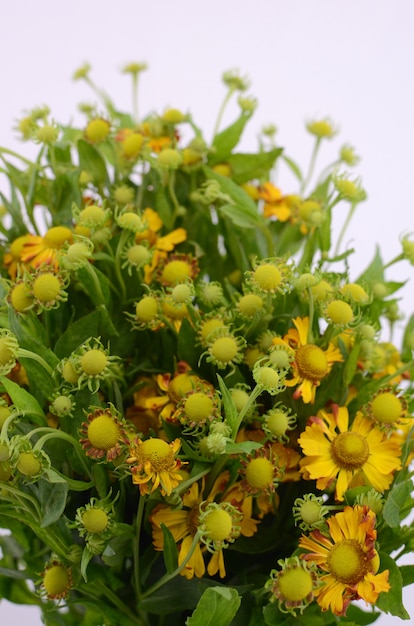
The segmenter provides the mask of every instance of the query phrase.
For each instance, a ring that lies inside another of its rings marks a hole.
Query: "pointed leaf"
[[[225,418],[229,426],[232,430],[234,436],[238,425],[238,412],[233,399],[230,393],[221,376],[217,374],[221,394],[223,403],[224,411]]]
[[[19,411],[24,411],[26,414],[31,416],[36,423],[46,424],[46,419],[43,411],[37,400],[27,391],[14,382],[4,376],[0,376],[0,382],[3,386],[10,397],[13,403]]]
[[[216,164],[227,160],[227,158],[231,153],[234,147],[238,144],[244,129],[251,116],[252,115],[244,112],[235,122],[219,133],[215,136],[212,144],[213,154],[211,155],[209,160],[210,164]]]
[[[282,148],[276,148],[270,151],[255,154],[247,153],[241,153],[233,154],[227,159],[232,171],[232,179],[238,184],[242,184],[255,179],[263,180],[264,178],[268,179],[271,168],[272,169],[277,158],[282,152]]]
[[[205,590],[196,607],[191,617],[186,620],[186,626],[228,626],[237,612],[242,600],[236,590],[228,587],[211,587]]]
[[[163,554],[164,562],[168,575],[178,568],[178,552],[177,548],[176,543],[172,534],[168,527],[163,523],[161,523],[161,527],[163,534],[164,541]]]
[[[381,569],[389,569],[389,581],[391,588],[388,592],[384,592],[379,595],[376,605],[379,609],[385,612],[399,617],[402,619],[410,619],[410,617],[403,605],[402,598],[403,579],[399,568],[393,559],[387,553],[380,553]]]
[[[105,161],[96,148],[82,139],[78,139],[77,145],[79,158],[79,165],[81,169],[86,171],[91,175],[94,182],[98,186],[106,183],[108,178],[106,168]]]
[[[400,525],[401,517],[400,513],[404,506],[413,489],[413,484],[411,480],[406,480],[396,484],[394,484],[387,497],[383,510],[383,517],[385,522],[391,527],[397,527]]]
[[[46,480],[42,479],[38,481],[39,491],[39,498],[43,515],[41,523],[41,527],[44,528],[58,521],[62,514],[65,508],[68,490],[68,486],[66,482],[49,482]]]

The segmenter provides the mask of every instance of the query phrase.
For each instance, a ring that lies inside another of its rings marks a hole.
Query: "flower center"
[[[168,388],[168,394],[173,402],[177,402],[194,388],[198,379],[197,377],[186,373],[182,373],[174,377],[170,382]]]
[[[70,383],[71,384],[75,384],[78,382],[79,376],[75,370],[71,362],[67,361],[64,365],[62,369],[62,376],[66,382]]]
[[[85,511],[82,516],[82,522],[84,527],[88,532],[93,533],[99,533],[103,532],[106,528],[108,524],[108,517],[107,513],[103,510],[99,508],[92,508]]]
[[[226,363],[230,363],[236,356],[238,352],[238,346],[236,340],[232,337],[221,337],[216,339],[211,346],[211,352],[214,358],[219,362]]]
[[[89,122],[86,128],[85,133],[88,140],[93,143],[98,143],[104,140],[108,135],[110,130],[110,126],[109,122],[101,118],[97,118]]]
[[[271,433],[277,436],[281,436],[285,434],[289,427],[289,420],[287,415],[282,411],[276,410],[272,410],[268,415],[266,420],[266,424]]]
[[[139,449],[141,457],[144,463],[149,461],[155,470],[156,472],[166,468],[173,455],[171,448],[167,442],[161,439],[155,438],[150,438],[142,443]]]
[[[274,265],[270,263],[266,263],[257,267],[253,275],[255,281],[262,290],[267,291],[272,291],[277,289],[280,285],[282,281],[282,275],[279,269]]]
[[[137,232],[143,228],[143,224],[140,216],[135,213],[129,211],[124,213],[119,217],[118,222],[119,226],[125,229]]]
[[[91,421],[88,427],[88,439],[92,447],[101,450],[107,451],[114,447],[119,441],[121,433],[118,425],[110,415],[100,415]]]
[[[107,215],[105,211],[100,207],[96,205],[90,205],[81,211],[79,215],[79,222],[80,222],[91,227],[97,227],[102,225],[106,220]]]
[[[70,582],[70,578],[68,570],[62,565],[54,565],[45,572],[43,579],[43,586],[49,597],[51,598],[60,596],[68,591],[71,585]]]
[[[330,302],[326,309],[327,315],[330,319],[332,323],[337,324],[345,325],[350,323],[353,319],[354,315],[351,306],[347,303],[343,301],[339,300],[335,300]]]
[[[332,442],[331,447],[331,453],[334,460],[338,466],[347,469],[356,469],[362,467],[369,457],[370,452],[369,447],[364,437],[358,433],[348,432],[339,434]]]
[[[304,502],[300,508],[300,516],[303,521],[310,526],[316,523],[320,518],[321,509],[321,505],[317,502],[310,500]]]
[[[68,249],[66,255],[68,261],[72,263],[83,262],[87,260],[90,256],[90,252],[88,248],[83,242],[78,242],[71,245]]]
[[[132,265],[140,266],[141,264],[145,263],[149,260],[150,254],[149,250],[145,246],[138,244],[131,246],[128,250],[127,254],[128,260]]]
[[[14,357],[14,351],[10,348],[9,343],[10,343],[7,337],[0,337],[0,365],[6,365],[12,361]]]
[[[206,394],[201,392],[197,392],[192,394],[186,399],[185,404],[185,412],[187,416],[191,421],[195,422],[199,422],[204,421],[208,419],[212,413],[214,406],[212,399]]]
[[[405,413],[400,399],[396,395],[391,392],[383,392],[376,396],[371,403],[371,413],[373,418],[381,423],[388,424],[395,422]]]
[[[311,344],[310,344],[297,348],[295,359],[298,371],[302,378],[316,382],[317,382],[326,376],[329,370],[327,358],[323,350],[316,346]]]
[[[12,291],[10,296],[12,305],[15,310],[19,312],[22,312],[29,308],[33,304],[33,299],[29,291],[28,287],[24,283],[20,283],[14,287]]]
[[[142,147],[144,141],[144,137],[138,133],[133,133],[124,140],[122,144],[123,152],[126,157],[131,159],[137,157]]]
[[[268,459],[259,457],[250,461],[247,466],[245,472],[246,479],[249,485],[255,489],[261,490],[266,488],[273,484],[274,476],[274,466]]]
[[[212,332],[219,328],[225,327],[224,326],[223,320],[219,318],[211,318],[203,323],[201,327],[200,332],[201,338],[205,341],[207,341]]]
[[[50,273],[46,273],[41,275],[36,278],[33,284],[33,292],[36,299],[43,303],[50,302],[54,301],[59,295],[61,287],[61,284],[59,280],[54,274]]]
[[[301,567],[295,567],[284,571],[278,578],[278,585],[280,593],[285,601],[292,602],[300,602],[305,599],[312,591],[313,584],[312,581],[312,577],[310,573]]]
[[[135,313],[136,318],[138,322],[144,323],[152,321],[156,316],[158,312],[158,305],[157,301],[154,297],[150,296],[145,296],[136,304]]]
[[[230,393],[236,407],[236,409],[239,413],[242,410],[248,401],[250,397],[249,393],[243,389],[235,388],[233,389],[232,389]]]
[[[253,294],[249,294],[240,298],[238,303],[238,307],[241,313],[249,317],[253,317],[255,314],[257,312],[263,308],[263,301],[261,297],[257,295]]]
[[[107,357],[103,351],[98,349],[91,349],[82,356],[80,362],[83,372],[89,376],[97,376],[102,373],[105,368],[107,364]]]
[[[280,380],[279,374],[271,367],[262,367],[258,369],[256,378],[256,382],[263,385],[269,389],[273,389],[278,387]]]
[[[61,226],[57,226],[49,229],[44,237],[44,242],[47,247],[52,248],[59,248],[67,241],[72,241],[72,232],[69,228]]]
[[[173,260],[168,263],[164,268],[161,277],[161,281],[166,284],[171,285],[175,284],[179,282],[184,282],[186,278],[191,277],[191,268],[189,264],[185,261],[181,260]]]
[[[33,452],[29,451],[27,452],[21,452],[16,466],[21,473],[26,476],[35,476],[41,469],[41,464],[39,460],[34,456]]]
[[[327,563],[329,571],[334,578],[343,584],[353,586],[362,580],[369,569],[366,555],[361,547],[355,539],[346,539],[334,545],[330,552]]]
[[[210,539],[214,541],[223,541],[231,535],[233,523],[231,515],[225,510],[217,508],[208,512],[204,520],[205,529]]]

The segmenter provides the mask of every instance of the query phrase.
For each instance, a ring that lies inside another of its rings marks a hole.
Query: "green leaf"
[[[236,406],[232,397],[230,393],[221,376],[217,374],[220,390],[222,397],[225,418],[228,424],[232,431],[232,434],[235,435],[237,431],[238,425],[238,412]]]
[[[281,157],[286,164],[290,169],[299,181],[300,183],[303,179],[303,175],[301,171],[299,166],[290,158],[282,154]]]
[[[91,265],[85,268],[80,268],[77,272],[77,278],[83,287],[85,292],[94,304],[98,306],[103,304],[109,308],[110,302],[110,287],[108,278],[97,268]]]
[[[212,143],[212,154],[209,159],[209,163],[213,165],[227,160],[228,157],[239,142],[244,129],[252,114],[245,112],[243,112],[239,118],[232,124],[215,136]]]
[[[384,279],[384,272],[383,268],[384,264],[380,252],[379,248],[377,245],[374,257],[370,264],[366,269],[355,282],[361,283],[361,284],[365,282],[368,283],[382,282]]]
[[[402,344],[402,349],[401,356],[403,361],[410,361],[412,353],[412,338],[414,335],[414,313],[410,318],[405,328]]]
[[[55,345],[54,352],[59,358],[63,358],[67,356],[85,341],[91,337],[95,337],[99,336],[99,332],[101,316],[99,310],[95,310],[71,324],[61,336]]]
[[[273,167],[276,160],[283,150],[282,148],[276,148],[270,151],[255,154],[247,153],[241,153],[233,154],[227,159],[232,171],[232,179],[238,184],[242,184],[255,179],[263,180],[264,178],[268,179],[270,171]]]
[[[226,443],[226,454],[251,454],[251,452],[262,447],[263,444],[257,442],[249,441],[237,443],[230,441]]]
[[[87,575],[86,571],[88,566],[94,555],[93,554],[85,545],[83,552],[82,553],[81,564],[81,568],[80,566],[82,576],[85,582],[87,582]]]
[[[264,223],[257,210],[256,204],[244,190],[230,179],[216,173],[209,168],[205,166],[203,170],[207,179],[215,180],[220,184],[220,188],[223,193],[228,196],[231,203],[238,209],[237,214],[240,220],[244,219],[250,226],[258,226]]]
[[[188,580],[178,575],[175,578],[164,585],[158,590],[149,596],[142,599],[139,605],[140,609],[149,613],[168,616],[180,611],[193,609],[200,598],[199,583],[197,579]]]
[[[63,513],[65,508],[68,490],[68,486],[66,481],[62,482],[49,482],[41,478],[38,483],[39,491],[39,497],[42,513],[41,528],[44,528],[58,521]]]
[[[403,582],[403,586],[406,586],[414,583],[414,565],[403,565],[399,567]]]
[[[241,599],[236,590],[228,587],[211,587],[205,590],[196,607],[192,615],[185,622],[186,626],[228,626],[235,615],[241,603]]]
[[[402,598],[403,579],[399,568],[391,557],[388,554],[380,552],[381,569],[389,569],[389,582],[391,586],[390,590],[387,593],[383,592],[380,594],[376,603],[377,608],[387,613],[390,613],[403,619],[410,619],[410,617],[403,605]]]
[[[166,569],[168,574],[170,574],[177,569],[178,565],[178,552],[177,548],[176,543],[172,534],[168,527],[163,523],[161,523],[161,527],[163,534],[164,539],[163,556]]]
[[[402,517],[401,512],[406,502],[412,491],[413,487],[413,482],[409,479],[402,482],[395,484],[394,485],[388,494],[383,510],[383,517],[385,522],[391,527],[399,527]]]
[[[82,139],[78,139],[77,146],[79,158],[79,165],[81,170],[84,170],[90,174],[95,184],[99,186],[104,184],[108,181],[108,177],[106,169],[105,161],[96,148]]]
[[[241,212],[239,207],[235,205],[231,204],[227,204],[220,206],[218,210],[225,216],[229,218],[233,223],[235,225],[241,228],[247,229],[250,228],[256,228],[257,224],[253,222],[251,217]]]
[[[360,350],[360,339],[356,338],[355,342],[347,358],[346,357],[345,365],[343,371],[343,384],[345,389],[347,389],[355,374],[357,370],[358,365],[358,361]]]
[[[19,411],[24,411],[26,415],[30,415],[36,423],[43,424],[47,423],[43,410],[37,400],[27,391],[16,383],[10,380],[4,376],[0,376],[0,381],[3,386],[10,397],[13,403]]]

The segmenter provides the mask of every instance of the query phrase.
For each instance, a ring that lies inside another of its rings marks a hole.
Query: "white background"
[[[64,123],[79,118],[75,105],[81,101],[95,102],[95,98],[83,83],[72,83],[71,75],[85,61],[91,62],[93,79],[111,94],[119,108],[130,109],[130,83],[120,70],[129,61],[147,61],[150,70],[141,76],[139,102],[141,115],[173,106],[191,113],[209,141],[219,106],[225,93],[220,77],[225,69],[238,68],[253,81],[249,93],[259,99],[259,107],[247,131],[243,146],[246,151],[256,149],[256,137],[263,124],[275,123],[278,128],[278,144],[286,147],[286,153],[306,165],[313,142],[303,128],[307,119],[329,116],[340,126],[340,137],[327,145],[321,163],[335,159],[343,142],[353,144],[363,159],[353,175],[360,175],[368,196],[351,224],[346,241],[358,249],[350,265],[355,278],[373,257],[376,243],[380,243],[385,262],[400,253],[399,235],[414,231],[412,183],[414,158],[414,101],[413,78],[414,56],[414,8],[411,0],[214,0],[199,2],[192,0],[99,0],[36,0],[0,0],[0,145],[25,151],[28,146],[18,143],[12,127],[32,107],[48,103],[56,120]],[[32,626],[41,624],[37,609],[12,606],[0,602],[0,618]],[[409,314],[414,310],[412,283],[414,269],[405,261],[386,275],[391,280],[411,279],[403,291],[402,310]],[[290,176],[276,180],[285,193],[295,192]],[[400,623],[399,619],[385,616],[376,623],[387,626]],[[406,592],[406,606],[414,614],[414,602],[408,597],[412,587]],[[225,121],[230,121],[238,109],[233,104]],[[336,215],[339,225],[345,213]]]

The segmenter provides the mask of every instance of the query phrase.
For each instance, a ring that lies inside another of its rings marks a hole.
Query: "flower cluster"
[[[411,494],[414,316],[408,322],[398,348],[392,334],[401,317],[396,294],[403,284],[387,277],[395,263],[412,262],[412,241],[404,236],[401,254],[385,264],[378,251],[367,269],[352,277],[344,233],[356,207],[367,198],[359,178],[346,172],[359,162],[351,145],[341,146],[336,160],[315,176],[315,163],[323,144],[337,137],[337,128],[328,118],[309,121],[306,128],[315,147],[306,172],[276,144],[275,128],[263,128],[258,152],[238,152],[240,138],[256,107],[256,100],[243,94],[250,83],[235,70],[224,73],[225,105],[238,93],[239,111],[233,123],[222,130],[222,106],[212,142],[208,143],[189,113],[172,108],[139,119],[137,103],[138,78],[147,65],[133,62],[124,69],[134,85],[132,114],[123,112],[93,83],[88,64],[78,69],[73,78],[86,81],[101,98],[99,105],[81,105],[84,124],[66,127],[53,121],[47,108],[33,110],[17,123],[22,140],[39,144],[35,161],[0,147],[2,170],[11,187],[1,193],[0,254],[0,524],[14,537],[0,536],[3,571],[15,570],[5,597],[40,605],[47,621],[62,607],[58,623],[161,625],[168,616],[168,624],[202,626],[215,620],[224,625],[303,623],[371,623],[381,611],[407,618],[401,599],[402,584],[413,581],[413,565],[400,566],[398,558],[411,550],[414,530],[408,518],[413,506]],[[334,242],[333,215],[347,209],[344,226]],[[297,179],[292,189],[287,184],[286,167]],[[279,168],[280,187],[273,182]]]

